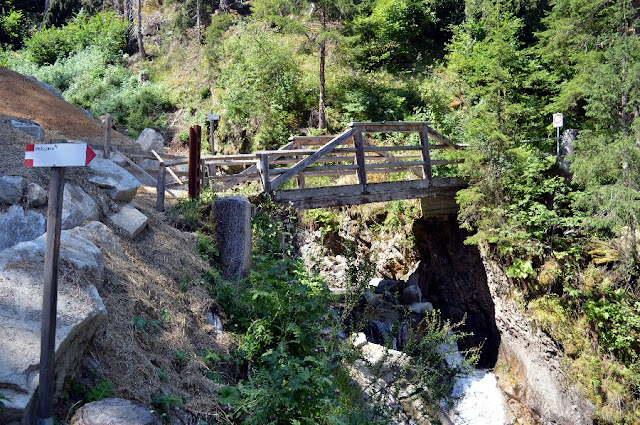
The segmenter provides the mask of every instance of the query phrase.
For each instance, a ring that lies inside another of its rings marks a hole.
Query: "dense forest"
[[[223,116],[218,132],[223,153],[280,147],[290,135],[340,132],[351,121],[424,120],[456,142],[470,145],[457,172],[468,179],[470,186],[458,194],[460,224],[471,232],[466,243],[479,245],[499,256],[519,290],[513,295],[541,330],[549,334],[564,350],[566,373],[596,407],[597,424],[640,423],[640,106],[640,0],[253,0],[249,3],[208,0],[53,0],[41,2],[0,0],[0,64],[57,86],[66,99],[98,116],[111,112],[117,125],[135,135],[147,126],[164,131],[178,143],[186,141],[185,126],[201,122],[211,109]],[[565,129],[577,129],[568,174],[557,165],[558,142],[551,115],[563,112]],[[149,74],[149,82],[139,82],[139,73]]]

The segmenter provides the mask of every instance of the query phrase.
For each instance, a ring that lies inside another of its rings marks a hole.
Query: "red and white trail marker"
[[[30,167],[61,167],[86,166],[96,155],[94,151],[85,143],[61,143],[59,144],[29,144],[26,146],[25,159],[25,166]]]

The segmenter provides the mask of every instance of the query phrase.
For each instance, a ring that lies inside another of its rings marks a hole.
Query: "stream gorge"
[[[463,368],[463,354],[474,355],[475,369],[460,372],[450,395],[453,401],[429,413],[443,424],[465,425],[518,424],[592,424],[593,406],[568,384],[561,368],[560,351],[552,340],[534,328],[512,300],[513,289],[502,267],[480,248],[463,244],[467,234],[458,225],[454,216],[418,219],[393,232],[373,231],[369,223],[345,210],[339,226],[306,229],[298,237],[300,251],[308,268],[323,275],[331,290],[345,300],[357,293],[356,308],[350,319],[361,332],[353,334],[354,344],[371,364],[385,356],[392,360],[419,353],[410,347],[414,329],[434,318],[434,310],[455,328],[455,336],[437,348],[444,358],[445,368]],[[396,423],[426,424],[431,422],[420,414],[417,406],[390,399],[384,403],[400,411],[394,417]],[[361,387],[372,386],[375,380],[359,369]],[[400,399],[414,390],[409,383],[398,392]],[[382,368],[390,379],[397,379],[397,375]],[[418,349],[428,350],[425,344]]]

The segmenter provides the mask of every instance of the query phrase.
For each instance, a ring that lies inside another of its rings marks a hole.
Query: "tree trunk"
[[[45,0],[44,3],[44,10],[43,15],[46,14],[49,9],[50,5],[50,0]],[[4,15],[4,10],[3,13]]]
[[[201,27],[200,29],[201,24],[200,5],[200,0],[196,0],[196,25],[197,31],[198,41],[201,42]]]
[[[137,33],[138,49],[142,60],[146,60],[146,53],[144,49],[143,43],[142,26],[142,16],[141,12],[142,0],[138,0],[137,4],[138,8],[137,9]]]
[[[230,9],[228,0],[220,0],[219,5],[219,10],[226,13],[229,12]]]
[[[319,100],[318,123],[318,128],[323,129],[327,127],[326,117],[325,102],[326,102],[325,95],[325,70],[326,48],[326,41],[322,40],[320,44],[320,59],[319,80],[320,84],[319,91]]]

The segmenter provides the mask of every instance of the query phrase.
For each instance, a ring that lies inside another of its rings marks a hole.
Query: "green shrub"
[[[38,31],[29,39],[25,43],[26,54],[32,61],[39,65],[51,64],[85,48],[92,45],[99,47],[104,53],[110,62],[119,62],[126,47],[126,35],[128,28],[128,23],[119,19],[113,12],[103,12],[90,16],[85,12],[81,12],[68,24],[59,28],[52,27]]]

